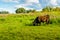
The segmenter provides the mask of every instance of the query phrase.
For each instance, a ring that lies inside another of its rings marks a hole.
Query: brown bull
[[[42,16],[38,16],[33,22],[34,27],[36,25],[41,24],[42,21],[44,23],[45,21],[47,25],[48,23],[49,25],[50,17],[49,15],[46,15]]]

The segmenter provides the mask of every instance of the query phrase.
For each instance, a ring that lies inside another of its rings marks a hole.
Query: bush
[[[7,11],[0,11],[0,14],[9,14],[9,12]]]
[[[19,13],[25,13],[26,10],[23,8],[19,8],[14,12]]]

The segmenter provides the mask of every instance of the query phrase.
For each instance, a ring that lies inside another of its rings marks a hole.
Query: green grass
[[[0,16],[0,40],[60,40],[60,20],[59,16],[60,18],[59,12],[51,12],[49,15],[51,16],[51,20],[53,23],[52,24],[48,24],[47,26],[47,24],[43,24],[40,26],[33,26],[32,23],[35,18],[40,15],[41,15],[41,13],[31,14],[9,14],[6,16]],[[55,19],[52,15],[56,16],[56,17]]]

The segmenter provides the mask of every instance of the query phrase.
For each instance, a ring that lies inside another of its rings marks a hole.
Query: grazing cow
[[[36,18],[33,22],[34,27],[36,24],[36,26],[42,23],[41,22],[43,22],[43,23],[46,22],[46,24],[49,24],[50,19],[49,15],[43,15],[45,16],[40,16],[36,17]]]

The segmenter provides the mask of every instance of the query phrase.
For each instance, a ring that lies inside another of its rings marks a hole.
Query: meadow
[[[60,40],[60,12],[46,12],[40,13],[42,12],[38,13],[33,13],[19,14],[0,14],[0,40]],[[47,14],[48,13],[51,17],[52,24],[48,24],[48,25],[44,23],[41,24],[41,26],[33,26],[32,23],[37,16]]]

